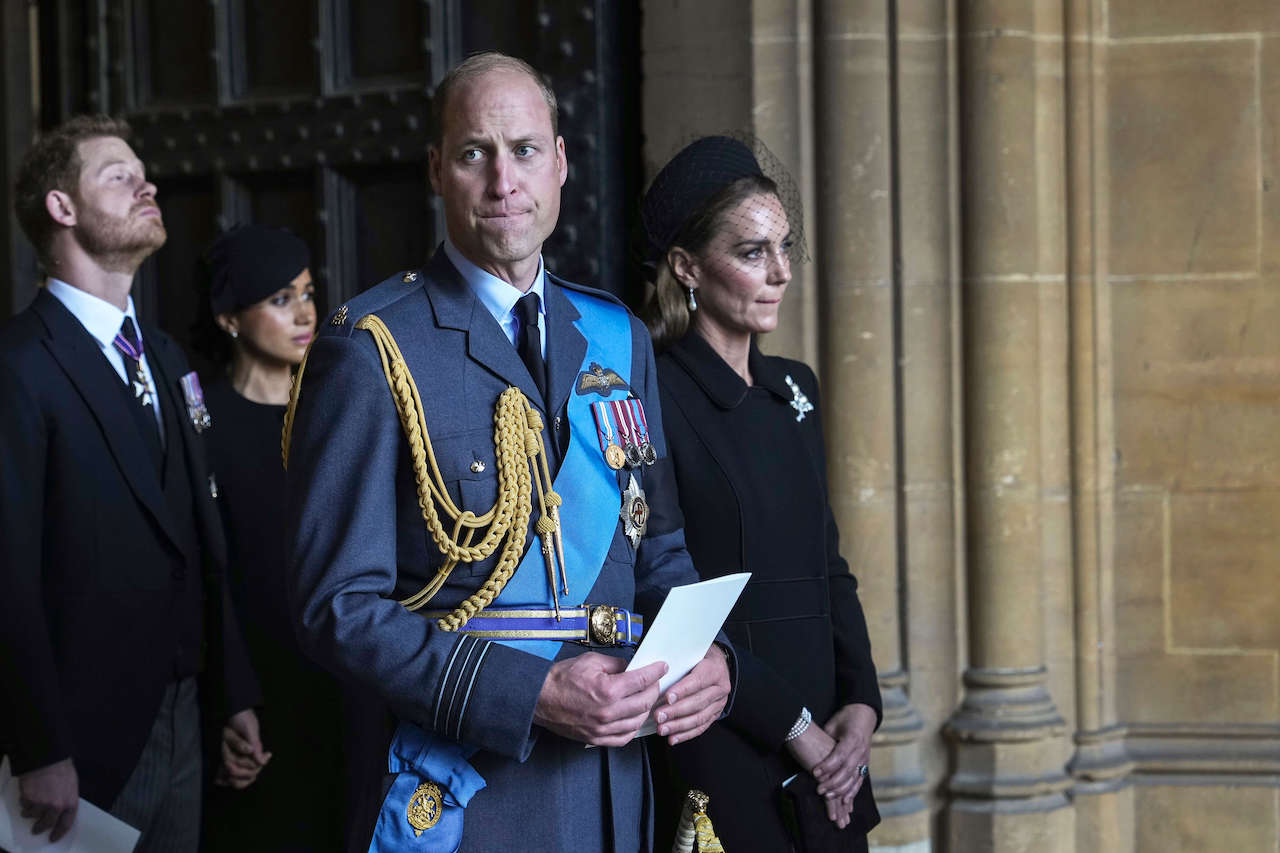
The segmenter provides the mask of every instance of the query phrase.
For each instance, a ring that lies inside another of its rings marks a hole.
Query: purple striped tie
[[[143,344],[139,339],[132,318],[125,316],[120,330],[113,339],[113,344],[123,357],[127,375],[135,396],[144,407],[153,405],[153,398],[150,384],[141,368],[141,359],[144,351]]]

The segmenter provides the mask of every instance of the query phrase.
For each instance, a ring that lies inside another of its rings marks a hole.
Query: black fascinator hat
[[[260,302],[285,287],[310,265],[310,253],[306,243],[290,230],[255,224],[236,226],[219,236],[206,250],[204,257],[210,288],[210,306],[214,315],[232,312]]]
[[[725,133],[698,138],[684,146],[661,170],[653,180],[643,199],[640,220],[639,259],[651,278],[657,265],[688,223],[708,202],[738,180],[754,177],[771,180],[787,215],[791,231],[793,260],[808,260],[803,237],[803,218],[798,189],[786,169],[761,141],[747,134]]]

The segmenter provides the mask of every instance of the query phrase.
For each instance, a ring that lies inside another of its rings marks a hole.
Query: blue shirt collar
[[[445,254],[490,313],[505,330],[511,325],[511,314],[516,303],[524,294],[516,287],[483,270],[463,256],[447,237],[443,245]],[[538,294],[539,299],[539,314],[545,318],[545,270],[543,259],[539,256],[538,269],[529,292]]]
[[[114,305],[59,279],[49,277],[45,286],[49,293],[60,301],[104,348],[110,347],[126,316],[132,318],[140,341],[142,341],[142,332],[131,295],[128,297],[126,310],[122,311]]]

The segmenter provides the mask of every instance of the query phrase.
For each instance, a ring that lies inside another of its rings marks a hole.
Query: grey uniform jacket
[[[396,602],[429,581],[442,559],[421,517],[404,437],[372,337],[354,326],[365,314],[376,313],[395,336],[421,394],[434,455],[455,504],[483,514],[497,495],[493,424],[495,401],[508,386],[518,386],[540,410],[540,396],[516,349],[439,249],[420,274],[399,274],[354,298],[321,327],[305,368],[292,434],[288,472],[291,599],[302,646],[311,656],[388,705],[393,716],[477,749],[471,763],[488,782],[467,807],[462,850],[650,849],[651,820],[648,761],[638,741],[620,749],[588,749],[532,725],[535,702],[552,662],[503,645],[444,631]],[[672,586],[697,580],[687,552],[662,433],[654,358],[648,333],[632,316],[631,387],[646,408],[659,463],[635,472],[653,507],[647,534],[633,550],[615,514],[599,522],[617,528],[594,589],[571,591],[575,600],[633,608],[651,618]],[[563,292],[566,287],[605,301],[614,297],[548,276],[545,296],[550,413],[543,438],[556,461],[570,440],[596,442],[596,435],[569,435],[564,409],[582,368],[587,340],[573,322],[580,316]],[[388,780],[370,777],[385,766],[385,741],[365,746],[367,776],[361,779],[353,848],[366,844]],[[476,565],[459,564],[429,607],[451,608],[478,588],[492,569],[492,558]],[[565,644],[560,659],[586,649]]]

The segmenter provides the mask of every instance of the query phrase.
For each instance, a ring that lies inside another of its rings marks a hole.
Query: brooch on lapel
[[[629,390],[629,385],[613,370],[592,362],[587,370],[580,373],[578,377],[575,390],[578,395],[585,395],[594,392],[606,397],[614,390]]]
[[[790,375],[785,375],[785,381],[793,394],[793,398],[789,405],[797,411],[796,420],[798,422],[803,420],[807,414],[813,410],[813,405]]]
[[[188,416],[196,432],[200,433],[212,425],[211,417],[205,404],[203,393],[197,374],[193,371],[181,376],[179,383],[186,403]]]

